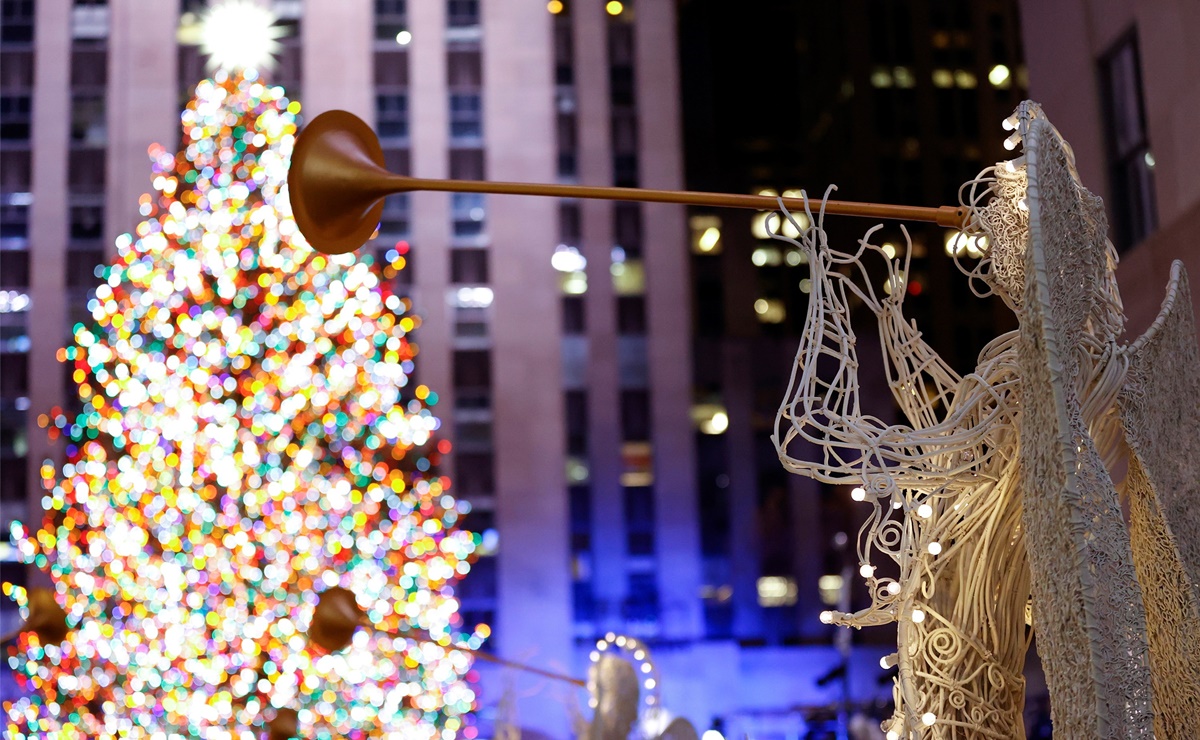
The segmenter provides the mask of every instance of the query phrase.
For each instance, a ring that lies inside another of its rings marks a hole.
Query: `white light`
[[[1019,132],[1015,132],[1007,138],[1006,138],[1003,144],[1006,150],[1014,150],[1021,142],[1022,138]]]
[[[1026,198],[1021,198],[1018,202],[1017,206],[1019,210],[1027,212],[1029,209],[1028,203]]]
[[[412,35],[410,31],[406,30],[402,30],[396,34],[396,40],[397,44],[404,46],[408,45],[412,40]]]
[[[926,712],[922,717],[922,723],[927,726],[932,726],[936,721],[936,715],[931,712]]]
[[[831,624],[833,621],[833,612],[828,610],[820,612],[819,618],[822,623],[827,624]]]
[[[592,651],[589,657],[592,662],[598,662],[600,658],[600,653],[597,651]]]
[[[1001,123],[1004,130],[1012,131],[1016,130],[1018,123],[1018,119],[1016,114],[1014,114],[1006,119]]]
[[[880,658],[879,664],[882,669],[886,670],[896,665],[898,658],[897,653],[891,653]]]
[[[898,594],[901,590],[901,585],[896,581],[892,581],[887,585],[886,589],[888,593],[893,595]]]
[[[1147,167],[1153,169],[1156,165],[1156,160],[1151,152],[1148,151],[1144,153],[1144,161]]]
[[[725,740],[723,734],[714,729],[708,729],[701,736],[701,740]]]
[[[560,244],[555,250],[551,258],[551,264],[554,269],[558,271],[568,273],[581,272],[586,268],[587,262],[586,258],[581,254],[577,248],[564,244]]]
[[[937,542],[932,542],[927,546],[928,552],[932,555],[939,555],[942,551],[942,546]]]
[[[918,609],[914,609],[911,613],[911,620],[915,623],[922,623],[925,618],[925,614],[922,610]]]
[[[894,730],[889,730],[886,735],[886,740],[899,740],[899,734]]]
[[[648,678],[644,684],[646,689],[653,689],[656,685],[656,681],[652,678]]]
[[[861,576],[865,578],[869,578],[873,576],[875,569],[875,567],[868,564],[864,564],[860,566],[859,572]]]
[[[854,487],[851,492],[851,498],[855,501],[861,501],[865,500],[866,495],[865,490],[861,487]]]
[[[709,425],[713,433],[718,434],[722,433],[728,429],[729,421],[727,414],[723,412],[718,412],[712,415]]]
[[[207,10],[202,22],[201,35],[201,52],[208,56],[208,68],[228,71],[257,68],[269,68],[274,66],[274,56],[282,49],[278,39],[288,34],[286,29],[274,25],[277,18],[272,11],[251,0],[228,0]]]
[[[988,75],[988,79],[991,84],[996,87],[1006,87],[1011,77],[1011,73],[1008,67],[1002,64],[996,64],[990,71]]]
[[[895,259],[897,252],[896,247],[891,243],[884,243],[881,247],[883,254],[889,259]]]
[[[917,512],[918,516],[924,518],[929,518],[933,513],[932,507],[928,504],[922,504],[918,507]]]

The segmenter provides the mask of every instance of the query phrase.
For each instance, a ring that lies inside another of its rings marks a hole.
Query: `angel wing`
[[[1088,382],[1103,368],[1088,364],[1097,357],[1115,361],[1106,346],[1116,333],[1103,204],[1079,184],[1060,136],[1044,118],[1021,121],[1027,164],[1030,229],[1018,355],[1022,373],[1022,410],[1020,429],[1025,525],[1035,605],[1034,623],[1052,700],[1055,730],[1069,737],[1119,737],[1151,736],[1151,688],[1144,608],[1134,569],[1130,542],[1115,489],[1088,428],[1087,408],[1104,409],[1088,401],[1100,390]]]
[[[1129,469],[1124,488],[1130,508],[1130,534],[1135,566],[1145,602],[1154,696],[1155,732],[1159,737],[1183,737],[1200,723],[1200,367],[1187,278],[1180,261],[1173,263],[1170,280],[1159,316],[1146,333],[1125,350],[1131,367],[1119,397],[1121,419],[1130,451]]]

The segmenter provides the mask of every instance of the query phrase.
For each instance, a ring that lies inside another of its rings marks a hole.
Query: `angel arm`
[[[787,395],[778,412],[773,440],[783,465],[792,472],[836,484],[860,482],[867,472],[886,470],[897,486],[919,488],[941,485],[954,473],[973,467],[973,451],[980,446],[980,431],[1001,408],[998,397],[993,404],[985,382],[966,384],[982,392],[980,404],[963,404],[936,424],[928,397],[915,397],[911,391],[935,387],[935,399],[948,400],[952,386],[963,385],[899,314],[899,301],[879,301],[869,281],[861,287],[836,270],[845,265],[865,276],[860,258],[867,249],[879,249],[863,238],[855,255],[829,250],[824,230],[818,225],[801,232],[798,239],[780,237],[807,252],[812,273],[809,308]],[[855,335],[850,323],[847,291],[863,300],[880,318],[887,348],[889,332],[899,346],[891,349],[893,389],[903,390],[905,411],[923,426],[918,429],[902,425],[889,425],[861,411]],[[791,456],[792,445],[807,442],[819,449],[820,461]]]

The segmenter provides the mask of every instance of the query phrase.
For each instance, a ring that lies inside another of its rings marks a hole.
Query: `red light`
[[[923,290],[923,286],[918,282],[914,281],[910,281],[907,286],[907,291],[910,295],[915,296],[919,296]]]

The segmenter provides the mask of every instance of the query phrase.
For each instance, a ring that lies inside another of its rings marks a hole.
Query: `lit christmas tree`
[[[382,269],[352,255],[328,258],[310,250],[291,220],[283,186],[300,106],[248,68],[201,82],[183,117],[184,144],[177,156],[154,147],[153,194],[141,198],[142,224],[118,241],[119,255],[91,304],[94,324],[78,326],[61,359],[73,363],[83,412],[71,420],[58,410],[45,418],[51,434],[65,436],[67,463],[43,466],[46,516],[39,532],[13,527],[25,561],[51,574],[57,595],[4,585],[31,621],[9,649],[10,663],[29,696],[6,706],[8,737],[258,738],[275,715],[272,737],[292,734],[282,727],[295,718],[302,737],[472,738],[475,697],[465,680],[471,656],[452,647],[478,648],[488,627],[464,633],[454,593],[478,541],[454,526],[467,508],[453,499],[435,468],[449,443],[434,439],[436,393],[409,381],[416,349],[407,339],[419,322],[384,280],[405,266],[400,244]],[[378,630],[359,629],[344,650],[329,652],[309,629],[320,592],[350,594]],[[407,639],[394,633],[416,633],[432,640]]]

